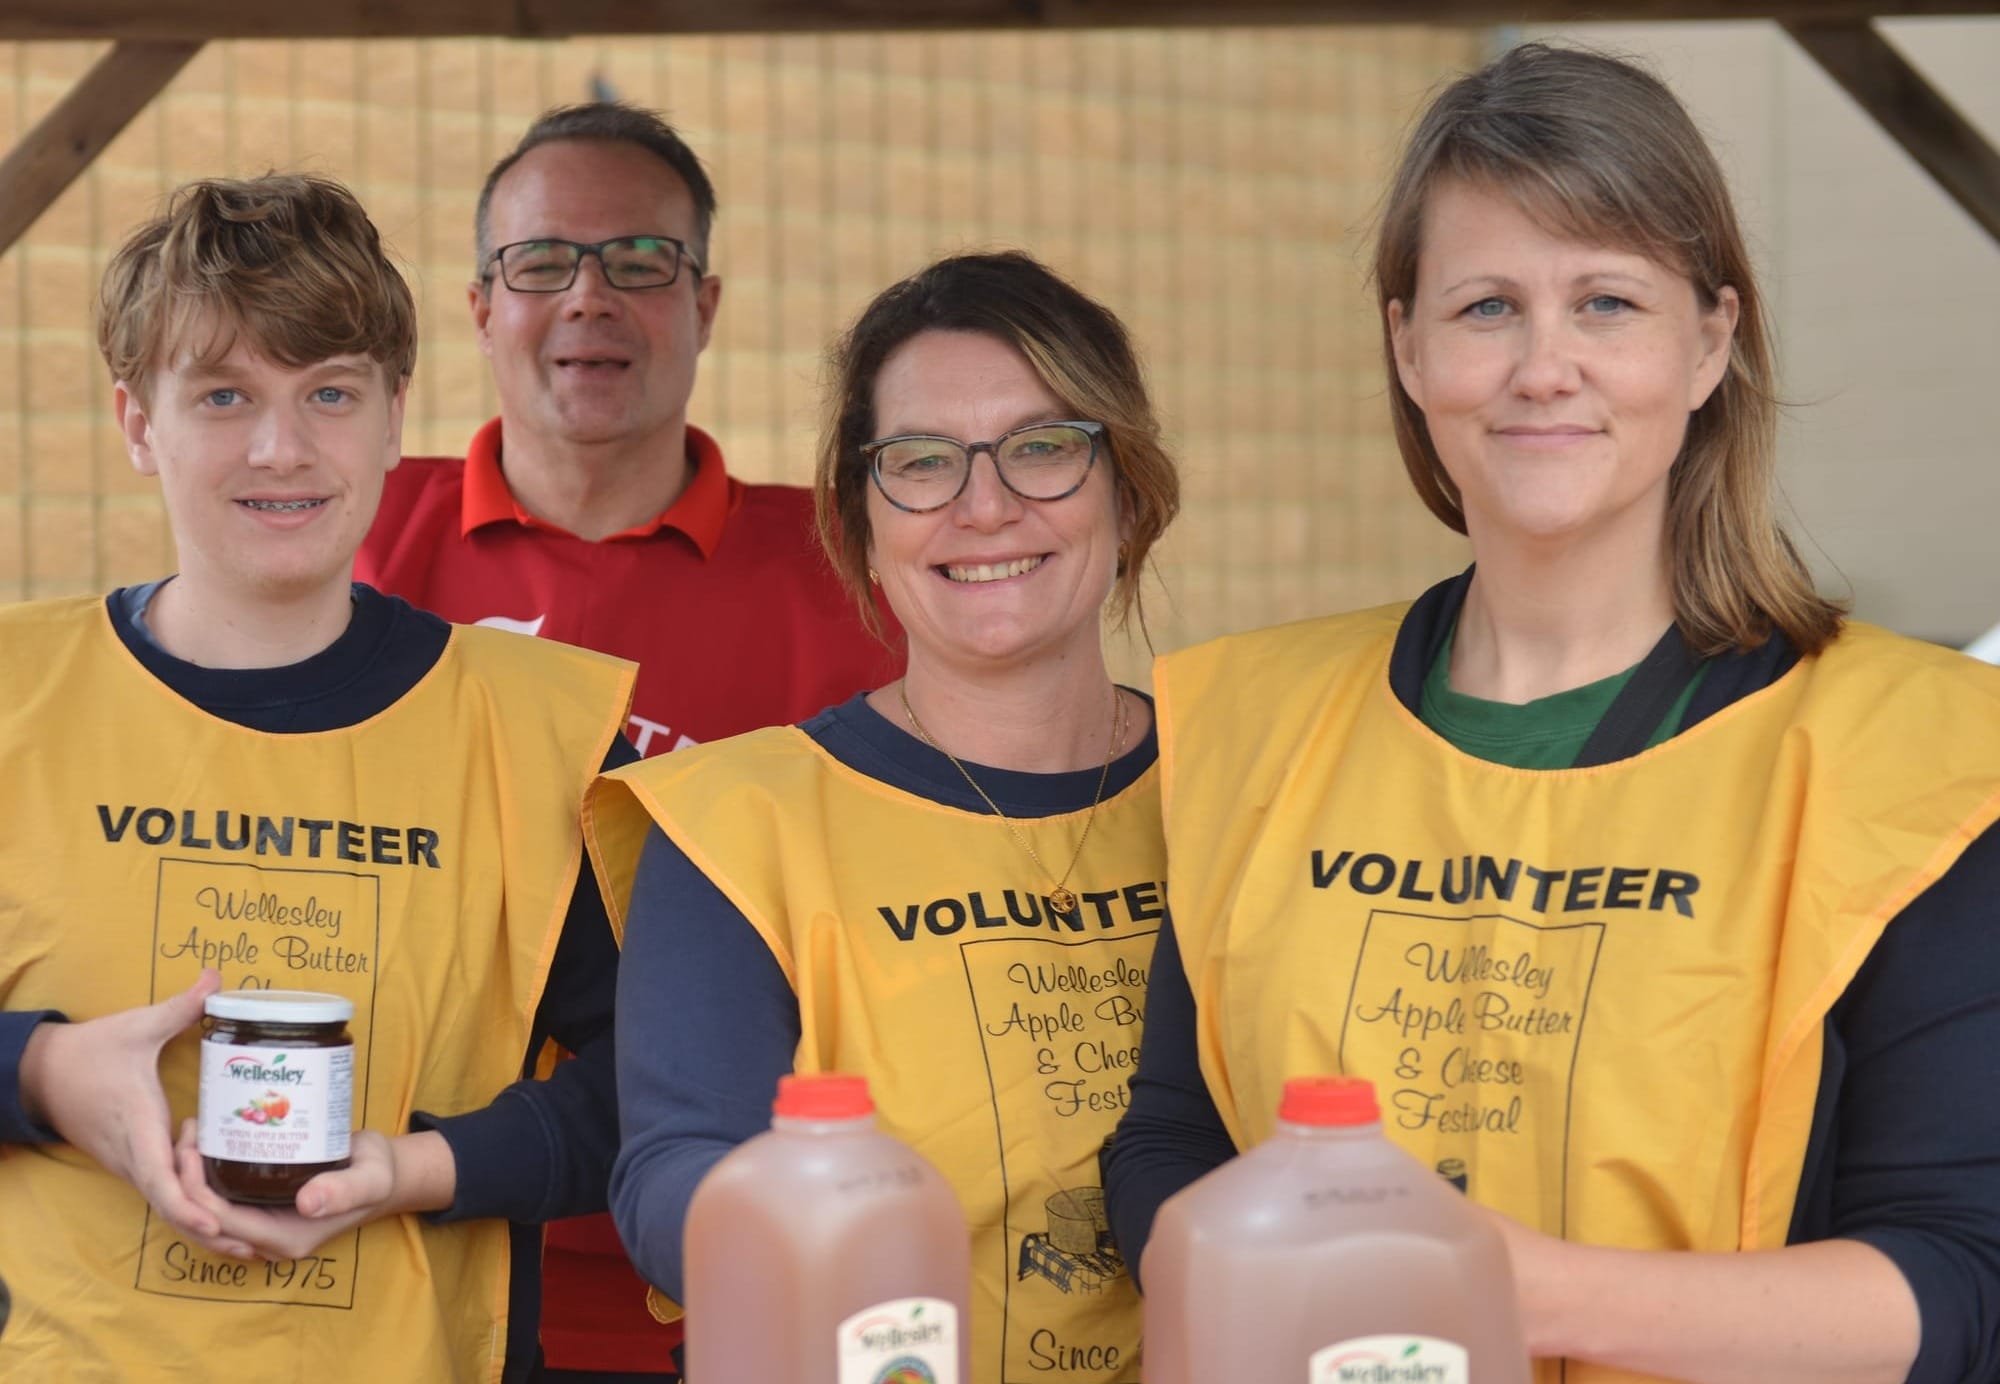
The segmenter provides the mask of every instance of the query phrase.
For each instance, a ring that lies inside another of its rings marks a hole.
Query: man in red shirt
[[[489,174],[478,205],[478,273],[468,292],[479,343],[491,362],[501,413],[473,436],[465,459],[409,458],[390,474],[380,511],[357,562],[357,578],[456,621],[499,626],[619,655],[640,665],[628,735],[644,755],[802,718],[900,674],[900,655],[867,633],[817,548],[809,492],[796,487],[746,484],[728,475],[718,443],[686,420],[698,356],[709,340],[722,285],[706,268],[715,194],[695,153],[655,114],[613,102],[551,110]],[[654,1324],[607,1216],[551,1225],[545,1254],[542,1338],[550,1380],[648,1379],[669,1372],[678,1330]]]

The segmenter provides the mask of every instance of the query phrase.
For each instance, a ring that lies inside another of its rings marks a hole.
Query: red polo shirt
[[[454,621],[498,626],[618,655],[640,665],[628,737],[646,755],[808,717],[824,707],[900,676],[901,659],[866,631],[818,547],[809,492],[799,487],[745,484],[728,475],[716,441],[692,426],[686,432],[690,477],[680,497],[654,518],[599,542],[587,541],[532,516],[518,504],[503,475],[501,422],[495,418],[474,435],[466,458],[406,458],[388,476],[379,513],[357,559],[356,578]],[[552,1224],[546,1238],[541,1336],[549,1367],[580,1370],[663,1370],[680,1329],[660,1327],[645,1310],[643,1285],[625,1259],[608,1215]]]
[[[388,476],[380,510],[357,560],[357,578],[454,621],[512,628],[630,659],[640,665],[629,736],[643,755],[807,718],[825,706],[900,675],[901,660],[866,632],[818,547],[809,492],[799,487],[745,484],[728,475],[717,443],[696,427],[686,431],[691,476],[682,494],[663,512],[635,528],[594,543],[532,517],[518,505],[501,472],[501,424],[496,418],[476,434],[465,458],[407,458]]]

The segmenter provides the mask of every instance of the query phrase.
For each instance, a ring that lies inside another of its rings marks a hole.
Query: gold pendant
[[[1065,914],[1074,914],[1077,907],[1077,896],[1065,887],[1058,885],[1049,896],[1049,902],[1054,911]]]

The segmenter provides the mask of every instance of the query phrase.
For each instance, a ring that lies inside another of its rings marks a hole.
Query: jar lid
[[[278,1024],[310,1024],[345,1023],[352,1019],[355,1007],[352,1000],[336,995],[308,991],[246,989],[220,992],[207,997],[204,1012],[211,1017]]]

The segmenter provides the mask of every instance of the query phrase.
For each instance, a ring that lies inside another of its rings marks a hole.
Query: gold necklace
[[[1041,859],[1029,840],[978,783],[960,761],[936,742],[917,717],[908,699],[906,687],[899,686],[899,697],[910,724],[926,745],[946,757],[1053,884],[1049,899],[1050,907],[1059,913],[1074,914],[1077,908],[1077,895],[1066,886],[1089,837],[1108,779],[1109,768],[1125,735],[1125,705],[1115,684],[1113,688],[1114,714],[1112,732],[1096,792],[1077,846],[1064,873],[1059,879]]]

